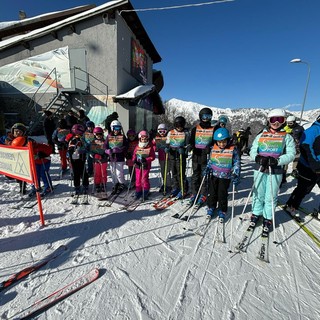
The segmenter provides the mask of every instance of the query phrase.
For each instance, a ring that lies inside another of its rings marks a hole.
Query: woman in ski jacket
[[[268,125],[254,140],[250,152],[251,159],[255,161],[253,198],[252,199],[252,212],[251,221],[254,225],[262,215],[263,217],[263,228],[267,233],[272,223],[273,213],[277,204],[277,197],[283,174],[284,166],[288,164],[294,160],[296,152],[294,140],[291,135],[286,133],[283,129],[286,123],[286,114],[284,110],[280,109],[274,109],[268,113]]]

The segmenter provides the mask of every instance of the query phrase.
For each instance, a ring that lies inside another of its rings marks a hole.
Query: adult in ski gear
[[[81,109],[77,112],[79,113],[78,119],[78,123],[84,125],[82,126],[86,127],[86,123],[91,120],[89,118],[87,115],[86,117],[85,110]]]
[[[147,199],[150,189],[149,173],[151,168],[151,163],[155,158],[155,153],[153,145],[149,142],[149,135],[147,131],[144,130],[139,133],[138,138],[139,136],[139,142],[134,151],[132,159],[135,165],[136,181],[136,198],[140,198],[142,196]]]
[[[74,125],[78,123],[78,119],[77,118],[72,110],[69,110],[67,115],[66,115],[65,119],[67,123],[68,129],[69,127],[70,131],[73,126]]]
[[[56,124],[52,112],[48,110],[47,109],[44,113],[45,117],[43,123],[44,134],[47,140],[47,142],[52,148],[52,153],[55,154],[55,145],[52,139],[53,132],[54,132],[56,128]]]
[[[219,128],[214,133],[213,138],[214,142],[204,174],[208,176],[208,200],[207,198],[208,209],[207,214],[212,216],[216,211],[220,219],[224,219],[228,208],[228,190],[231,180],[234,185],[236,185],[240,182],[240,159],[238,150],[231,142],[229,131],[225,128]]]
[[[298,173],[299,171],[297,186],[291,195],[286,204],[288,208],[292,211],[296,211],[299,207],[304,197],[311,192],[316,183],[320,188],[320,114],[315,122],[307,129],[303,133],[300,142],[300,151],[301,153],[297,167]]]
[[[28,142],[27,131],[27,130],[26,126],[22,123],[16,123],[12,126],[10,134],[9,133],[5,141],[5,144],[14,147],[19,147],[26,146]],[[23,181],[17,179],[18,184],[19,182],[20,194],[24,195],[26,192],[26,183]]]
[[[135,186],[135,182],[136,178],[135,179],[135,174],[133,174],[134,163],[132,157],[133,159],[133,153],[135,149],[139,142],[138,136],[135,130],[131,129],[130,128],[127,132],[128,146],[128,148],[125,155],[126,159],[126,164],[128,167],[129,175],[131,179],[130,186],[130,188],[134,186]]]
[[[293,138],[283,130],[286,122],[286,114],[284,110],[280,109],[272,109],[268,115],[268,125],[254,140],[250,152],[250,158],[256,162],[254,173],[254,185],[252,203],[252,222],[256,222],[261,215],[264,219],[264,227],[270,227],[272,222],[273,214],[277,201],[278,190],[281,183],[284,166],[292,161],[295,156],[295,144]]]
[[[170,130],[167,136],[165,152],[168,153],[169,165],[169,171],[172,177],[172,189],[171,196],[174,197],[184,198],[186,196],[188,189],[188,184],[186,178],[186,172],[187,146],[189,143],[189,131],[185,128],[186,122],[185,117],[179,116],[174,119],[174,129]]]
[[[94,136],[94,140],[89,144],[89,157],[93,159],[94,165],[94,180],[95,190],[97,193],[102,192],[106,192],[107,174],[107,156],[105,152],[104,145],[105,142],[103,129],[100,127],[95,127],[93,131]]]
[[[88,188],[89,184],[89,180],[88,175],[85,164],[86,160],[86,154],[88,151],[88,146],[83,136],[85,131],[85,127],[80,124],[74,124],[69,135],[67,135],[66,140],[68,143],[68,153],[73,173],[73,181],[75,190],[75,194],[80,194],[80,182],[82,179],[83,192],[87,193]]]
[[[52,136],[52,140],[57,146],[58,152],[59,152],[61,168],[61,173],[64,174],[67,170],[67,156],[68,144],[66,140],[67,135],[70,134],[70,130],[68,128],[67,123],[65,119],[59,119],[57,129],[53,132]]]
[[[164,188],[165,188],[165,192],[169,191],[170,193],[171,189],[171,177],[169,173],[168,175],[168,157],[166,153],[165,154],[166,143],[168,131],[166,124],[162,123],[158,125],[157,129],[157,133],[155,137],[155,140],[156,150],[154,150],[158,152],[158,157],[160,168],[161,175],[162,179],[162,185],[160,188],[159,192],[164,192]]]
[[[191,180],[191,193],[190,202],[194,203],[197,194],[202,180],[202,174],[207,165],[208,161],[208,157],[210,153],[210,150],[213,144],[213,135],[214,129],[211,123],[212,116],[213,114],[210,108],[205,107],[200,110],[199,115],[199,124],[192,128],[189,143],[188,150],[192,152],[192,170],[193,172]],[[206,200],[206,183],[203,183],[199,195],[198,199],[199,205],[203,204]]]
[[[300,155],[300,150],[299,146],[301,137],[303,132],[304,132],[304,128],[300,125],[296,123],[296,119],[295,116],[290,115],[292,116],[288,116],[286,125],[284,128],[285,131],[293,137],[295,142],[296,148],[296,156],[292,164],[292,172],[296,177],[297,175],[297,171],[296,169]],[[285,166],[285,171],[283,176],[282,183],[286,183],[286,172],[289,166]]]
[[[43,188],[41,193],[41,197],[45,196],[49,193],[53,191],[52,186],[52,182],[49,170],[50,170],[51,160],[50,154],[52,153],[52,149],[50,145],[42,143],[38,143],[34,141],[30,141],[29,143],[32,143],[34,155],[34,157],[39,189],[41,185],[40,182],[40,178],[43,183]],[[33,185],[29,194],[30,197],[36,194],[36,190],[35,185]]]
[[[111,130],[108,135],[106,139],[104,147],[105,147],[105,153],[108,155],[110,163],[111,175],[113,183],[113,189],[112,193],[119,193],[125,189],[124,168],[125,158],[125,154],[127,150],[127,141],[126,137],[122,133],[122,124],[117,120],[111,121],[110,128]]]

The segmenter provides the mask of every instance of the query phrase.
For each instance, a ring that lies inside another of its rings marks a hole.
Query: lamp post
[[[290,63],[303,63],[307,65],[308,67],[308,71],[306,85],[304,95],[303,104],[302,102],[302,107],[301,111],[299,124],[301,124],[302,118],[303,113],[306,99],[308,89],[310,74],[310,67],[309,63],[300,59],[296,58],[291,60]]]

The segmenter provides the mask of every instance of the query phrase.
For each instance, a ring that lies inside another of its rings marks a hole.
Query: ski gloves
[[[135,160],[134,165],[135,163],[136,167],[140,168],[142,167],[143,169],[147,169],[148,166],[147,161],[145,158],[140,158],[142,159],[137,160],[139,159]]]
[[[277,166],[278,164],[278,160],[275,158],[269,156],[265,157],[266,156],[257,155],[255,158],[255,162],[261,166],[265,168],[267,167],[271,167],[272,168]]]

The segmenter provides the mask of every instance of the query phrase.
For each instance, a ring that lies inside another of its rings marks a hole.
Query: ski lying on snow
[[[269,263],[269,231],[265,231],[263,228],[262,231],[260,238],[260,247],[257,258],[262,261]]]
[[[74,293],[96,280],[99,276],[99,269],[93,269],[88,273],[82,276],[64,287],[41,299],[36,302],[21,312],[13,316],[12,319],[28,319],[40,313],[45,310]]]
[[[10,277],[6,280],[0,283],[0,292],[5,289],[9,287],[21,279],[26,277],[33,272],[38,270],[57,257],[67,250],[67,248],[65,245],[61,245],[53,252],[44,258],[30,266],[16,273]]]
[[[246,252],[247,250],[247,248],[251,241],[256,225],[256,224],[250,222],[249,226],[245,231],[243,235],[242,240],[235,246],[235,250],[239,252],[242,251],[242,252]]]
[[[159,210],[163,210],[169,207],[175,203],[180,199],[176,197],[165,197],[161,199],[153,205],[155,209]]]
[[[319,248],[320,246],[320,239],[308,228],[306,226],[303,222],[301,222],[292,215],[291,212],[286,209],[285,210],[285,206],[278,203],[278,206],[291,217],[293,218],[293,219],[299,226],[313,241]]]

